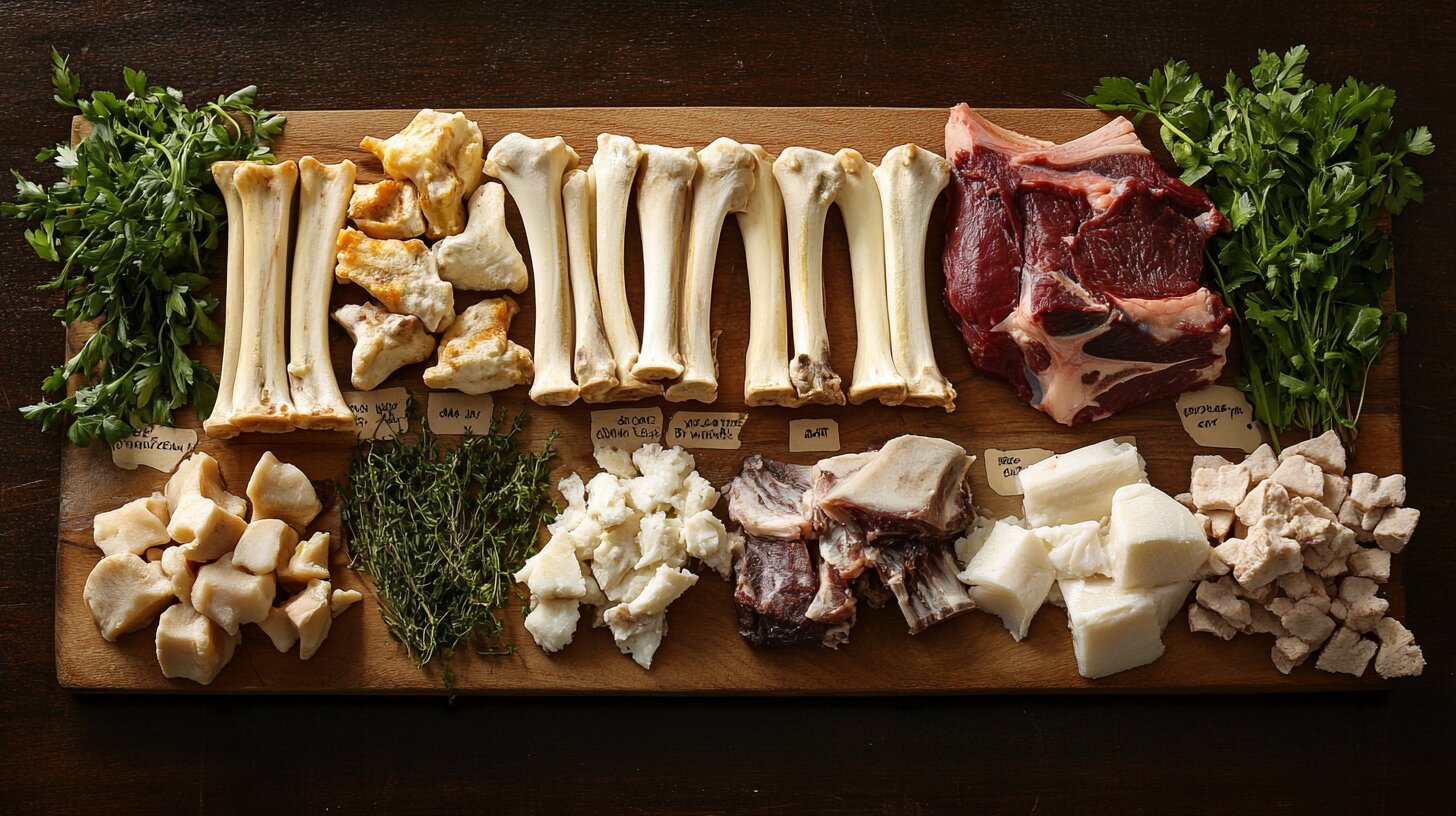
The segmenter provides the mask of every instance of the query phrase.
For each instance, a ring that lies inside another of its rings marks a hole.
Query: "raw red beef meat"
[[[946,129],[946,153],[953,167],[944,261],[947,305],[978,368],[1011,382],[1023,398],[1062,424],[1076,425],[1102,418],[1124,408],[1177,394],[1214,381],[1221,373],[1230,336],[1230,312],[1218,295],[1203,287],[1203,243],[1229,224],[1205,194],[1167,175],[1138,139],[1130,123],[1120,118],[1081,138],[1057,145],[995,126],[963,104],[953,109]]]

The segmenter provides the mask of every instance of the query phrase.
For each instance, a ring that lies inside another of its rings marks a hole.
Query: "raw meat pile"
[[[833,648],[847,641],[860,596],[876,608],[894,597],[913,633],[975,607],[957,576],[953,543],[972,518],[968,474],[973,458],[951,441],[906,435],[889,441],[880,451],[834,456],[811,467],[749,457],[726,491],[730,516],[744,534],[743,550],[735,556],[735,600],[740,634],[755,646],[816,642]]]
[[[1130,123],[1120,118],[1081,138],[1059,145],[997,127],[963,104],[953,109],[946,130],[946,155],[953,167],[944,262],[947,305],[978,368],[1009,381],[1031,404],[1067,426],[1087,423],[1131,406],[1186,391],[1214,381],[1222,371],[1230,335],[1230,312],[1218,295],[1202,286],[1203,242],[1229,224],[1205,194],[1167,175],[1138,139]]]

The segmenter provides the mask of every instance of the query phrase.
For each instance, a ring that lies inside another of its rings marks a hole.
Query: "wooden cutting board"
[[[548,657],[531,640],[514,605],[503,614],[515,655],[459,654],[454,665],[457,691],[491,693],[687,693],[852,694],[1029,691],[1286,691],[1382,687],[1372,670],[1362,679],[1322,673],[1307,665],[1281,676],[1270,663],[1271,636],[1241,636],[1229,643],[1189,631],[1183,613],[1167,628],[1165,656],[1151,665],[1096,681],[1078,676],[1063,611],[1048,605],[1038,614],[1025,641],[1016,644],[993,616],[974,612],[910,637],[897,609],[863,610],[846,648],[751,649],[737,634],[729,584],[710,573],[669,609],[670,632],[648,672],[617,651],[608,631],[581,626],[565,651]],[[987,485],[983,452],[1031,447],[1063,451],[1113,436],[1135,436],[1154,484],[1173,494],[1187,489],[1191,456],[1201,452],[1181,428],[1169,399],[1075,429],[1064,428],[1021,402],[1008,385],[975,372],[957,335],[940,307],[930,310],[938,363],[960,393],[956,412],[878,406],[745,409],[741,400],[749,309],[742,242],[731,217],[724,229],[714,288],[713,320],[720,339],[720,401],[711,406],[649,400],[637,405],[662,407],[665,422],[678,410],[747,411],[742,451],[694,451],[700,472],[719,486],[733,476],[748,452],[807,464],[826,454],[789,454],[786,431],[790,419],[831,418],[839,422],[843,451],[860,450],[906,432],[946,437],[983,458],[973,469],[975,502],[995,515],[1019,511],[1019,499],[996,496]],[[161,487],[167,476],[144,467],[130,472],[113,467],[106,449],[67,447],[64,455],[56,598],[56,658],[59,683],[75,690],[368,693],[441,692],[441,666],[419,670],[388,635],[363,580],[336,566],[336,585],[365,589],[367,599],[335,621],[330,638],[310,661],[276,652],[260,630],[250,626],[233,660],[210,687],[162,678],[154,656],[153,626],[105,643],[82,602],[82,586],[100,554],[92,543],[92,517]],[[942,152],[945,109],[796,108],[598,108],[469,110],[490,144],[508,132],[564,136],[589,163],[598,132],[628,133],[643,143],[702,146],[720,135],[762,144],[772,153],[796,144],[830,151],[852,146],[876,163],[889,148],[909,141]],[[409,122],[414,111],[295,111],[274,150],[281,159],[354,160],[362,182],[382,177],[376,159],[356,146],[364,135],[389,136]],[[200,448],[218,458],[231,490],[240,494],[258,457],[268,449],[324,484],[344,478],[353,437],[325,432],[297,432],[280,436],[250,435],[228,442],[201,437]],[[552,483],[571,472],[594,473],[589,415],[596,406],[544,407],[531,405],[522,386],[496,395],[496,406],[530,410],[524,444],[538,450],[549,430],[561,429]],[[1401,469],[1396,356],[1392,350],[1371,377],[1354,467],[1385,473]],[[834,367],[849,380],[855,341],[846,236],[837,209],[830,215],[824,258]],[[1098,111],[1072,109],[983,110],[993,121],[1034,136],[1062,141],[1084,134],[1107,121]],[[928,230],[927,285],[933,302],[941,291],[942,201]],[[629,281],[640,327],[640,258],[635,219],[628,224]],[[381,387],[407,386],[419,402],[427,396],[418,364],[401,370]],[[534,306],[528,289],[511,335],[531,348]],[[347,383],[351,345],[334,326],[333,357],[340,383]],[[328,490],[329,506],[314,527],[338,532],[338,508]],[[337,286],[333,306],[364,300],[357,286]],[[523,254],[529,257],[518,216],[509,204],[510,227]],[[1394,614],[1404,609],[1399,574],[1388,588]],[[202,357],[216,371],[221,350],[210,347]],[[457,310],[478,299],[478,293],[457,293]],[[188,412],[178,424],[198,428]]]

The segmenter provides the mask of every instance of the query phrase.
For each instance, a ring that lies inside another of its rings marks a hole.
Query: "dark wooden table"
[[[0,372],[0,680],[0,813],[357,812],[621,812],[1456,813],[1453,587],[1456,583],[1456,501],[1451,497],[1456,333],[1451,270],[1456,248],[1456,117],[1451,106],[1456,5],[1327,2],[1301,13],[1280,3],[1138,4],[1116,11],[1060,0],[972,10],[973,4],[836,3],[812,9],[790,2],[616,4],[537,1],[428,9],[412,3],[353,3],[340,15],[315,2],[245,3],[206,11],[160,3],[0,3],[0,167],[25,167],[38,148],[65,138],[69,119],[50,102],[47,46],[68,52],[89,86],[118,87],[123,64],[200,98],[256,82],[273,108],[657,105],[1068,105],[1106,74],[1142,76],[1170,57],[1186,58],[1208,78],[1252,62],[1256,48],[1309,44],[1313,74],[1332,79],[1351,73],[1398,88],[1400,123],[1431,125],[1441,149],[1420,165],[1429,201],[1397,220],[1401,300],[1412,330],[1401,350],[1409,502],[1424,511],[1423,531],[1406,556],[1409,619],[1430,664],[1424,676],[1379,694],[1260,697],[991,697],[927,699],[330,699],[74,696],[57,688],[53,666],[52,603],[60,437],[30,427],[17,414],[61,352],[61,333],[48,315],[56,299],[33,290],[52,270],[32,256],[13,222],[0,229]]]

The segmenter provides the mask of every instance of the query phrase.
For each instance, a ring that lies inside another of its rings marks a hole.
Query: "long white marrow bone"
[[[886,295],[884,236],[880,193],[873,175],[876,168],[857,151],[845,148],[834,155],[846,175],[836,202],[842,213],[848,237],[852,272],[856,322],[857,349],[848,399],[853,405],[876,399],[888,406],[903,403],[908,393],[904,379],[897,370],[892,352]]]
[[[223,197],[226,209],[228,243],[225,285],[223,353],[216,398],[212,412],[203,424],[205,433],[214,438],[229,438],[238,435],[239,429],[231,423],[233,393],[243,325],[243,254],[244,234],[242,206],[233,177],[240,161],[220,161],[212,165],[213,177]]]
[[[639,354],[639,339],[627,295],[625,273],[625,232],[630,196],[641,158],[641,151],[636,142],[628,137],[604,133],[598,136],[597,147],[589,168],[595,193],[596,271],[597,288],[605,329],[615,360],[619,384],[610,394],[611,400],[633,400],[662,393],[661,383],[638,380],[631,372]]]
[[[925,285],[924,257],[927,229],[933,205],[949,181],[949,163],[938,155],[912,144],[892,148],[885,156],[874,177],[879,187],[883,211],[889,318],[895,367],[906,380],[908,388],[905,404],[926,407],[942,407],[948,412],[954,411],[956,392],[937,367],[931,340]]]
[[[497,142],[489,151],[484,171],[504,184],[518,206],[527,235],[535,287],[535,373],[529,397],[538,404],[567,405],[578,399],[578,389],[572,378],[572,311],[567,277],[568,254],[562,202],[562,174],[578,165],[579,156],[560,136],[536,139],[512,132]]]
[[[684,226],[689,203],[691,181],[698,167],[693,148],[669,148],[653,145],[643,145],[640,171],[637,186],[637,209],[641,231],[644,275],[644,312],[642,347],[631,374],[641,380],[677,379],[683,372],[678,340],[678,313],[681,300]]]
[[[680,380],[667,388],[664,395],[668,400],[714,402],[718,394],[717,370],[710,319],[714,272],[723,223],[729,213],[743,212],[755,183],[753,155],[735,140],[720,137],[697,154],[698,165],[692,184],[692,203],[679,324],[679,341],[684,370]]]
[[[801,403],[818,404],[845,404],[839,377],[830,366],[830,347],[825,316],[822,264],[824,227],[828,210],[844,182],[844,172],[832,154],[800,147],[789,147],[774,162],[774,173],[785,205],[789,256],[789,290],[792,303],[794,358],[790,365],[790,377]]]
[[[285,358],[284,335],[291,202],[298,175],[297,164],[291,161],[270,165],[251,162],[241,163],[233,174],[243,213],[243,306],[240,317],[242,324],[234,386],[231,423],[242,431],[282,432],[292,430],[292,406]]]
[[[744,211],[737,214],[738,226],[744,242],[750,298],[750,325],[744,377],[744,402],[750,406],[773,405],[797,405],[797,395],[789,378],[787,320],[784,277],[784,206],[773,172],[773,157],[759,145],[744,145],[754,159],[755,184]]]
[[[295,426],[308,429],[352,430],[355,426],[354,415],[343,397],[335,377],[328,344],[329,302],[332,287],[338,234],[344,225],[357,171],[350,160],[327,166],[309,156],[299,160],[300,202],[292,272],[288,371]]]
[[[568,245],[570,280],[575,317],[575,334],[574,371],[581,398],[590,403],[605,402],[617,385],[616,364],[604,330],[592,265],[592,213],[595,195],[590,175],[585,171],[573,170],[566,174],[563,190],[563,203]]]

